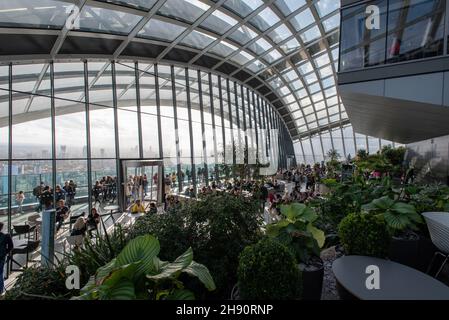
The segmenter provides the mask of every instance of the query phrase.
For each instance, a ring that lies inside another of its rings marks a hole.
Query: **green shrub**
[[[212,293],[206,292],[199,283],[196,288],[195,295],[200,299],[211,298],[228,299],[233,287],[237,281],[238,256],[245,247],[260,240],[261,236],[260,228],[262,221],[259,202],[240,196],[224,193],[204,197],[199,201],[195,201],[184,203],[178,208],[170,211],[163,215],[145,216],[136,221],[133,228],[130,232],[131,238],[152,233],[159,241],[161,246],[161,259],[172,261],[191,247],[195,253],[195,260],[208,267],[216,284],[217,290]]]
[[[387,256],[388,246],[389,248],[390,235],[388,232],[386,224],[382,215],[363,214],[354,213],[350,214],[342,220],[339,226],[339,237],[347,255],[358,255],[371,256],[383,258]]]
[[[292,253],[284,246],[275,240],[265,239],[252,246],[246,247],[240,256],[238,271],[238,281],[241,299],[250,300],[277,300],[294,299],[300,296],[301,290],[301,276],[295,259]]]
[[[55,268],[31,267],[25,269],[18,277],[12,289],[8,290],[5,297],[6,300],[57,300],[68,299],[73,293],[67,289],[65,283],[66,279],[65,266],[62,265]]]

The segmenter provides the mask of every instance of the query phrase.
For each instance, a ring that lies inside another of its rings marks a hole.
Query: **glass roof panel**
[[[221,35],[225,33],[231,28],[235,25],[237,24],[237,20],[236,20],[228,15],[219,10],[215,10],[212,14],[207,17],[206,20],[203,21],[200,26],[211,31],[221,34]]]
[[[74,29],[84,31],[100,32],[109,33],[128,35],[142,18],[142,16],[132,14],[115,10],[89,6],[88,5],[83,7],[80,16],[79,24],[75,22]]]
[[[137,9],[149,11],[154,5],[158,0],[99,0],[99,1],[117,4],[135,8]]]
[[[167,22],[157,19],[151,19],[139,33],[138,35],[141,37],[171,42],[175,40],[186,28],[178,25]]]
[[[250,28],[244,25],[243,25],[230,35],[229,38],[242,45],[244,45],[253,39],[253,38],[257,37],[257,33],[255,32]]]
[[[288,54],[294,51],[297,51],[301,47],[299,42],[298,42],[296,38],[294,38],[280,45],[280,47],[284,52],[284,53]]]
[[[203,49],[209,45],[214,41],[217,39],[214,37],[198,31],[194,30],[181,41],[181,44],[183,44],[199,49]]]
[[[255,54],[260,55],[266,52],[271,49],[272,49],[272,45],[267,41],[263,38],[261,38],[247,46],[249,47],[247,48],[249,49],[255,53]]]
[[[6,0],[0,2],[0,27],[7,27],[39,28],[48,29],[62,29],[66,22],[66,20],[74,6],[74,4],[68,2],[49,0],[25,0],[5,1]]]
[[[310,29],[300,34],[301,39],[306,43],[312,42],[313,41],[319,38],[321,34],[320,33],[319,28],[315,25]]]
[[[255,10],[260,7],[263,3],[261,0],[229,0],[225,2],[223,6],[228,9],[232,11],[243,18],[247,17],[250,14]]]
[[[339,9],[339,2],[334,0],[320,0],[314,4],[317,9],[318,13],[320,17],[321,18]]]
[[[250,20],[250,23],[261,31],[264,32],[275,24],[280,21],[280,19],[270,8],[266,8],[262,11],[256,16]]]
[[[297,31],[299,31],[314,23],[316,21],[315,20],[309,8],[307,8],[307,9],[301,12],[290,20],[290,21],[296,30]]]
[[[291,13],[297,10],[303,6],[306,5],[306,0],[276,0],[275,5],[280,9],[282,13],[286,16],[290,15]]]
[[[283,41],[292,36],[294,35],[290,32],[290,31],[285,24],[282,24],[274,30],[268,35],[271,39],[274,42],[278,44]]]
[[[234,52],[238,50],[239,49],[235,46],[226,41],[222,40],[220,42],[211,49],[209,51],[223,57],[227,57],[228,56]]]
[[[202,14],[210,8],[210,6],[201,1],[195,0],[167,0],[163,6],[160,9],[158,13],[161,15],[173,18],[179,20],[186,21],[192,23],[196,21]]]
[[[336,14],[327,19],[322,22],[324,28],[326,32],[330,32],[330,31],[339,27],[340,19],[340,14]]]

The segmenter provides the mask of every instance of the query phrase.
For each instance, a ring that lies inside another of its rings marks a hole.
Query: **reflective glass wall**
[[[0,66],[0,220],[14,223],[26,220],[27,214],[35,212],[39,208],[35,190],[41,183],[53,189],[64,188],[67,183],[76,183],[76,193],[73,200],[81,210],[86,210],[91,196],[89,190],[105,177],[116,177],[120,171],[119,159],[160,159],[164,161],[165,173],[172,179],[171,192],[178,193],[189,187],[199,188],[214,180],[230,178],[238,178],[237,173],[229,170],[229,166],[249,159],[239,154],[238,150],[257,150],[264,143],[294,155],[291,139],[279,115],[266,100],[247,87],[220,75],[172,65],[156,65],[140,62],[62,61],[53,63],[12,65]],[[280,128],[279,142],[270,142],[268,138],[255,139],[246,137],[247,128],[272,130]],[[286,167],[287,157],[282,154],[276,166]],[[19,201],[17,194],[22,190],[24,195],[23,203]]]
[[[445,26],[447,0],[376,0],[342,9],[341,22],[340,71],[345,71],[386,64],[440,56],[447,54],[444,49],[449,32]]]

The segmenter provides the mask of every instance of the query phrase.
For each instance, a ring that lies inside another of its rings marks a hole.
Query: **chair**
[[[422,214],[426,221],[432,242],[437,247],[439,251],[435,253],[429,266],[427,272],[428,273],[430,272],[436,257],[439,255],[445,258],[437,272],[434,278],[437,278],[443,269],[445,265],[449,259],[449,213],[445,212],[427,212]]]
[[[25,254],[26,256],[25,266],[27,269],[28,265],[29,260],[30,261],[29,257],[30,253],[32,253],[38,249],[40,244],[40,241],[28,241],[26,245],[15,248],[11,251],[9,258],[10,266],[10,271],[23,271],[19,268],[20,269],[14,269],[13,266],[14,264],[19,266],[22,267],[22,266],[18,261],[14,259],[14,255]]]
[[[30,226],[32,225],[26,224],[22,225],[13,225],[14,235],[18,235],[20,240],[22,235],[27,235],[27,239],[30,240],[30,237],[31,233],[35,231],[36,227],[36,225]]]
[[[40,218],[40,216],[39,214],[35,214],[30,216],[29,216],[27,220],[27,224],[31,226],[31,227],[35,227],[36,234],[34,235],[36,236],[35,239],[37,239],[37,234],[40,233],[40,229],[41,229],[42,222],[36,220]]]

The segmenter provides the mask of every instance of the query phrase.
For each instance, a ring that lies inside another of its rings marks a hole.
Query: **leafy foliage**
[[[199,286],[195,292],[197,297],[227,299],[237,279],[238,256],[246,246],[257,242],[261,237],[260,228],[262,221],[259,202],[250,199],[225,193],[224,194],[210,195],[203,198],[199,201],[185,203],[180,207],[163,215],[146,216],[139,219],[131,232],[131,238],[147,234],[154,234],[161,243],[161,259],[172,260],[192,246],[197,261],[208,266],[217,286],[217,290],[211,295]]]
[[[294,203],[287,206],[281,206],[281,215],[285,218],[276,223],[268,225],[267,230],[268,236],[278,241],[287,247],[295,256],[298,262],[308,263],[312,257],[319,257],[321,248],[323,247],[325,240],[324,232],[313,225],[314,222],[318,217],[314,211],[303,204],[298,203]]]
[[[65,265],[61,265],[54,268],[33,267],[26,268],[19,276],[13,288],[7,291],[5,298],[7,300],[61,300],[66,299],[72,295],[72,291],[67,290],[65,283],[66,278],[65,269]]]
[[[383,214],[385,220],[389,228],[390,228],[394,231],[403,231],[407,229],[418,230],[417,224],[423,223],[422,217],[417,213],[415,208],[413,205],[402,202],[394,201],[389,196],[385,196],[378,199],[373,200],[372,202],[363,206],[363,210],[374,213],[378,213]]]
[[[318,214],[318,219],[315,223],[320,229],[324,230],[327,238],[325,246],[335,245],[338,241],[337,236],[338,226],[342,219],[352,212],[360,212],[362,205],[368,203],[377,198],[387,195],[394,195],[391,180],[387,178],[380,180],[365,180],[362,176],[358,176],[349,181],[341,182],[331,186],[331,192],[324,198],[319,198],[311,202],[311,205]]]
[[[193,293],[186,289],[183,284],[178,278],[182,272],[198,278],[208,290],[215,290],[215,284],[207,268],[193,261],[193,252],[190,248],[173,262],[161,261],[158,257],[160,246],[158,240],[150,235],[138,237],[130,241],[117,257],[98,269],[96,274],[81,291],[81,295],[76,299],[85,300],[120,300],[143,299],[165,300],[176,299],[194,299]]]
[[[301,288],[301,276],[294,257],[290,251],[284,246],[278,242],[268,239],[264,239],[254,245],[246,247],[241,255],[238,270],[238,281],[241,298],[249,300],[274,300],[293,299],[300,296]]]
[[[68,253],[65,258],[68,265],[74,265],[79,266],[80,270],[81,280],[82,285],[86,284],[90,277],[95,274],[98,268],[104,265],[116,257],[126,245],[129,241],[128,230],[120,225],[116,225],[111,233],[106,236],[100,236],[92,240],[86,239],[83,246]]]
[[[342,244],[347,255],[361,255],[385,258],[387,255],[390,240],[390,236],[386,224],[382,215],[351,213],[340,222],[339,229],[339,236]]]

